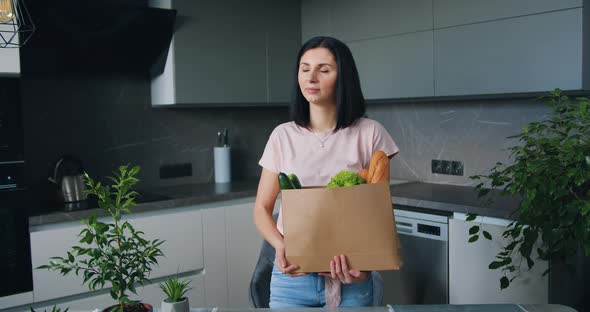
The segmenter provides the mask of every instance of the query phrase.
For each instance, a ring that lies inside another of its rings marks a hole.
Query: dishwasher
[[[449,303],[448,290],[448,220],[452,213],[399,205],[395,205],[394,213],[396,225],[401,247],[402,266],[400,270],[390,271],[380,271],[384,281],[383,297],[383,304],[445,304]]]

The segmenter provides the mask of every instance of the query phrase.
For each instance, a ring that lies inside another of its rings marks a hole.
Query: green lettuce
[[[334,188],[350,186],[359,185],[367,182],[361,178],[357,173],[350,171],[342,170],[332,178],[326,188]]]

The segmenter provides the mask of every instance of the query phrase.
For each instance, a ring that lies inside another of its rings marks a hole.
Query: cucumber
[[[297,176],[293,173],[292,173],[288,175],[289,180],[291,181],[295,189],[301,189],[302,187],[302,186]]]
[[[279,186],[281,190],[290,189],[295,189],[295,187],[289,178],[285,173],[281,172],[278,177],[279,185]]]

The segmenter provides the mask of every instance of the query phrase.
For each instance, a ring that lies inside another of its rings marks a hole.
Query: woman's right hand
[[[292,277],[297,277],[306,275],[307,273],[302,272],[296,273],[293,272],[299,269],[299,265],[295,264],[288,264],[288,263],[285,256],[285,248],[281,246],[282,247],[276,247],[275,249],[276,253],[276,257],[275,264],[279,270],[280,271],[284,274],[286,274]]]

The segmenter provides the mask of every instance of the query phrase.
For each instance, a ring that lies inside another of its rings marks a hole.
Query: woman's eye
[[[304,69],[300,71],[304,72],[308,72],[310,70]]]
[[[326,70],[325,71],[321,71],[321,73],[328,73],[330,71]]]

